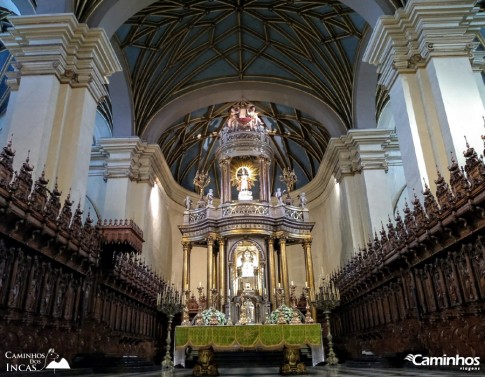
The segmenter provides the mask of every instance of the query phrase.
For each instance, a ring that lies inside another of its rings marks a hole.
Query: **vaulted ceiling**
[[[114,38],[118,43],[128,70],[133,100],[135,134],[143,136],[148,127],[160,127],[159,143],[177,181],[186,188],[193,189],[192,181],[196,168],[208,169],[217,182],[217,165],[214,160],[214,148],[207,148],[232,103],[215,103],[208,107],[190,107],[185,116],[170,124],[155,124],[156,115],[165,107],[190,92],[224,83],[237,87],[242,83],[277,84],[281,87],[295,89],[325,103],[347,129],[353,128],[356,69],[360,63],[358,57],[364,36],[369,27],[361,16],[340,1],[330,0],[161,0],[151,4],[127,20],[117,31]],[[298,188],[312,180],[322,159],[329,138],[328,125],[321,119],[315,119],[292,105],[291,97],[286,103],[258,101],[257,106],[267,126],[275,129],[274,146],[278,148],[273,171],[274,185],[282,168],[289,166],[298,173]],[[401,0],[387,0],[395,7],[402,5]],[[85,11],[82,1],[78,1],[78,9]],[[254,98],[240,98],[249,101]]]

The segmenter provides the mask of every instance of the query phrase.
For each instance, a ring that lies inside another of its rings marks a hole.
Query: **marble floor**
[[[307,376],[336,377],[421,377],[462,377],[466,376],[468,377],[485,376],[485,370],[482,366],[481,371],[462,372],[458,371],[423,370],[415,369],[391,368],[383,368],[379,369],[369,368],[359,368],[347,367],[342,365],[336,367],[320,366],[309,368]],[[221,377],[227,376],[230,377],[250,377],[255,376],[274,377],[279,376],[277,368],[255,368],[242,367],[238,368],[219,368],[219,373]],[[191,369],[175,369],[173,373],[152,372],[132,374],[134,373],[120,374],[97,374],[96,377],[108,377],[112,376],[123,377],[132,377],[136,376],[151,377],[187,377],[191,376]]]

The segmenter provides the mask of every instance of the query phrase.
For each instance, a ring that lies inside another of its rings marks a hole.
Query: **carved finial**
[[[7,156],[5,157],[13,158],[15,155],[15,151],[12,147],[13,143],[13,135],[12,133],[11,137],[7,143],[7,144],[3,149],[3,153],[1,153]]]
[[[44,168],[41,173],[41,175],[38,179],[38,182],[44,186],[46,186],[48,184],[49,180],[45,178],[45,165]]]
[[[451,161],[451,166],[448,167],[448,170],[453,171],[451,170],[456,170],[458,167],[458,165],[455,159],[453,152],[450,152],[451,158],[450,157]]]
[[[430,190],[424,177],[423,176],[424,189],[422,192],[423,195],[428,195],[430,194]]]
[[[30,164],[29,165],[30,157],[30,150],[28,150],[27,157],[25,161],[22,165],[22,169],[26,171],[27,172],[32,172],[34,170],[34,166]]]
[[[87,215],[86,219],[86,223],[89,225],[91,225],[93,221],[90,216],[90,208],[89,206]]]
[[[58,177],[56,177],[55,182],[54,190],[52,192],[53,195],[60,197],[62,194],[63,193],[58,190]]]

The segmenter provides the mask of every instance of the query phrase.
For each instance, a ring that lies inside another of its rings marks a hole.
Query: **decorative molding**
[[[380,76],[379,83],[389,89],[399,73],[414,73],[418,69],[425,66],[431,58],[441,56],[454,56],[471,57],[472,51],[476,46],[473,41],[476,35],[485,24],[485,15],[479,13],[479,8],[475,6],[476,0],[464,0],[449,2],[421,0],[410,0],[405,7],[397,10],[394,16],[385,15],[380,17],[375,27],[363,57],[364,61],[377,66]]]
[[[162,184],[163,190],[171,200],[182,206],[186,197],[190,195],[195,203],[199,198],[196,194],[185,189],[178,184],[174,179],[167,163],[158,145],[143,142],[137,137],[130,138],[102,138],[97,141],[97,144],[92,147],[90,171],[90,176],[97,176],[102,175],[105,180],[120,178],[127,178],[132,181],[149,183],[152,187],[157,180]]]
[[[16,62],[15,67],[18,73],[10,74],[8,82],[12,85],[12,89],[17,89],[21,76],[30,75],[55,75],[61,83],[68,84],[74,88],[83,87],[88,89],[97,102],[108,94],[105,85],[109,83],[108,77],[122,68],[104,30],[100,28],[89,28],[88,25],[79,23],[73,14],[53,14],[45,15],[8,17],[13,27],[0,36],[1,41],[14,57]]]
[[[313,185],[315,181],[326,186],[330,181],[332,174],[338,183],[346,176],[352,176],[366,170],[375,169],[387,171],[390,166],[397,166],[401,165],[401,158],[397,141],[397,137],[392,130],[382,129],[374,129],[370,130],[350,130],[347,135],[337,138],[331,138],[325,155],[321,164],[322,170],[317,175],[317,179],[307,186]],[[307,194],[311,194],[312,198],[317,196],[323,192],[325,188],[320,186],[321,193],[318,193],[307,189]]]
[[[339,181],[346,175],[353,175],[360,172],[364,169],[387,169],[391,166],[401,166],[401,158],[396,135],[391,130],[383,129],[368,129],[366,130],[350,130],[347,135],[331,139],[317,175],[310,183],[298,190],[291,193],[295,197],[304,191],[310,203],[323,194],[333,176]],[[90,176],[98,176],[102,175],[104,179],[127,178],[133,181],[146,182],[153,185],[157,178],[162,183],[164,191],[171,200],[182,207],[186,196],[192,197],[193,202],[197,202],[199,198],[195,193],[189,191],[182,187],[175,181],[158,145],[144,143],[137,137],[130,138],[102,138],[92,147],[90,171]]]

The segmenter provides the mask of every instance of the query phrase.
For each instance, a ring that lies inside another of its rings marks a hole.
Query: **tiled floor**
[[[413,369],[403,369],[385,368],[381,369],[365,368],[352,368],[344,366],[332,367],[324,366],[318,367],[308,368],[308,376],[337,377],[408,377],[421,376],[426,377],[468,377],[485,376],[485,370],[477,371],[464,372],[456,371],[425,370]],[[232,377],[248,377],[255,376],[273,377],[280,376],[277,368],[220,368],[219,373],[221,377],[225,376]],[[141,374],[95,375],[99,377],[109,377],[113,376],[124,377],[132,377],[136,376],[151,377],[187,377],[191,376],[191,369],[175,369],[173,373],[150,372]]]

